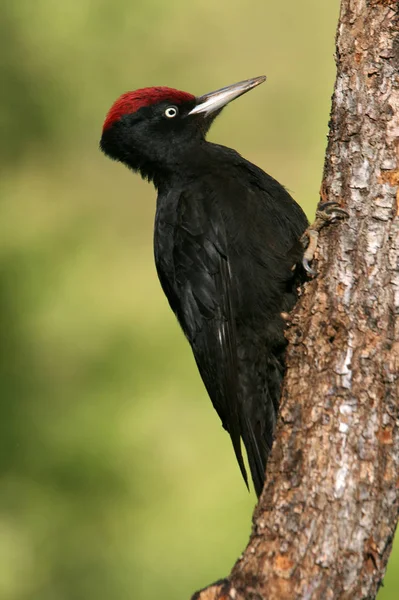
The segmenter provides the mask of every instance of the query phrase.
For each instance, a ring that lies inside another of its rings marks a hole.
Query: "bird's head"
[[[177,164],[184,162],[184,158],[193,146],[204,140],[210,125],[226,104],[265,81],[266,77],[261,76],[234,84],[204,95],[197,97],[189,93],[166,87],[151,87],[125,93],[117,99],[108,112],[104,123],[100,146],[103,152],[113,159],[124,163],[134,170],[140,171],[143,176],[153,179],[153,172],[172,170]]]

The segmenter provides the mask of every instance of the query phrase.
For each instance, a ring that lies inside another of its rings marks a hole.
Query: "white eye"
[[[164,113],[167,118],[173,118],[178,114],[178,110],[176,107],[172,106],[166,108],[165,113]]]

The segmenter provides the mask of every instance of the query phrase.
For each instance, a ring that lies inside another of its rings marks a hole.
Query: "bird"
[[[213,122],[227,104],[266,81],[264,75],[233,84],[200,96],[167,87],[147,87],[124,93],[112,105],[105,118],[100,143],[101,150],[110,158],[123,164],[153,184],[157,192],[154,231],[154,257],[160,284],[191,347],[202,380],[224,428],[229,434],[243,479],[249,487],[242,447],[243,442],[255,491],[259,498],[263,488],[268,457],[272,446],[285,368],[285,316],[293,307],[298,296],[297,287],[303,276],[303,245],[299,242],[309,223],[300,206],[277,180],[230,148],[208,141],[206,136]]]

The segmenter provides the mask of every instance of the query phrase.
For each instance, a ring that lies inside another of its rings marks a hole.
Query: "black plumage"
[[[260,494],[263,486],[267,459],[272,443],[284,369],[285,342],[283,312],[288,312],[295,302],[298,270],[293,267],[301,260],[302,248],[299,239],[308,225],[302,209],[278,182],[233,150],[204,140],[213,119],[232,90],[237,97],[261,81],[249,80],[199,98],[167,88],[147,88],[147,95],[141,90],[131,93],[129,111],[123,110],[127,100],[118,100],[108,115],[101,142],[102,150],[116,160],[120,160],[155,183],[158,191],[154,236],[155,263],[162,287],[192,348],[198,368],[209,395],[225,429],[229,432],[240,468],[245,481],[247,477],[241,450],[241,438],[245,445],[256,494]],[[168,109],[176,109],[176,115],[167,116]]]

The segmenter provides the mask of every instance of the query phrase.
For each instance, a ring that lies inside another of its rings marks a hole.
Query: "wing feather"
[[[181,197],[178,207],[177,223],[174,234],[174,248],[173,259],[177,286],[181,300],[177,315],[183,329],[191,345],[200,373],[214,406],[222,421],[224,428],[229,432],[242,475],[248,486],[248,480],[241,449],[241,412],[238,373],[236,324],[234,310],[234,299],[227,247],[226,234],[223,225],[223,220],[210,196],[197,198],[189,197],[185,194]]]

